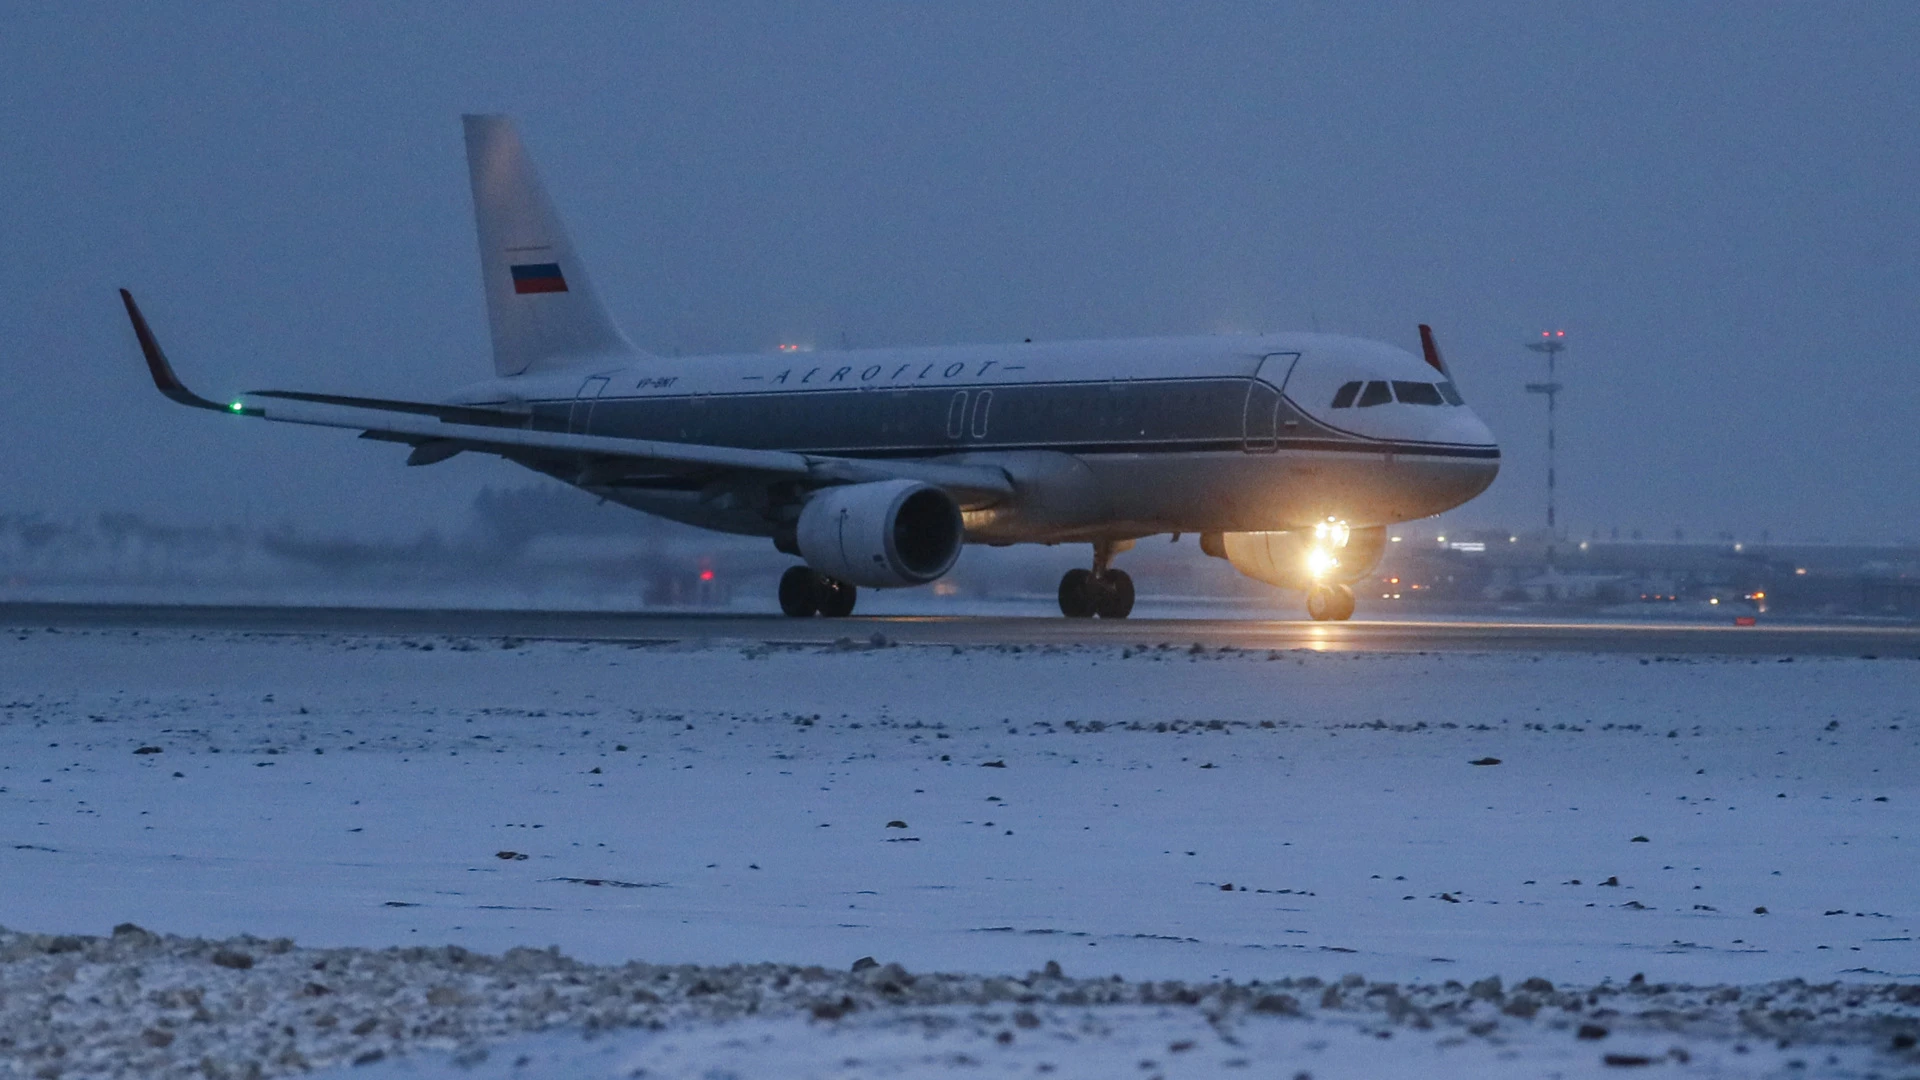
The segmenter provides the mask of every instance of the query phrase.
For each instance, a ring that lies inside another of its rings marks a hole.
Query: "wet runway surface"
[[[735,640],[783,644],[869,643],[878,636],[891,643],[946,645],[1158,645],[1386,652],[1563,652],[1759,656],[1859,656],[1920,659],[1920,626],[1771,624],[1740,628],[1730,624],[1499,620],[1361,620],[1345,623],[1258,619],[1135,619],[1115,621],[1003,616],[887,616],[829,619],[710,613],[630,613],[575,611],[0,603],[0,626],[13,628],[140,629],[234,632],[466,636],[646,643]]]

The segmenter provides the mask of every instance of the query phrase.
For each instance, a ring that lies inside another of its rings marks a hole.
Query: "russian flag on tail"
[[[568,287],[559,265],[554,263],[510,265],[510,270],[515,294],[566,292]]]

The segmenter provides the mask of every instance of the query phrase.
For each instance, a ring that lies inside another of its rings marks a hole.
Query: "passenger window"
[[[1450,381],[1438,384],[1439,391],[1448,404],[1454,406],[1462,406],[1464,402],[1456,387]]]
[[[1371,407],[1390,403],[1393,399],[1387,382],[1381,381],[1368,382],[1357,400],[1357,407]]]
[[[1440,392],[1434,384],[1423,382],[1396,381],[1392,384],[1396,396],[1400,402],[1415,405],[1439,406],[1445,404]]]
[[[1331,407],[1335,409],[1343,409],[1351,407],[1363,384],[1360,380],[1346,383],[1340,387],[1333,398]]]

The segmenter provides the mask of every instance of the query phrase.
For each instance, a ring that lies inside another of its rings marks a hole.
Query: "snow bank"
[[[166,938],[127,923],[105,938],[0,932],[0,1062],[37,1077],[265,1077],[348,1064],[352,1075],[734,1076],[728,1064],[761,1075],[965,1072],[985,1063],[1077,1076],[1147,1075],[1162,1059],[1186,1076],[1305,1058],[1337,1066],[1393,1063],[1467,1075],[1498,1075],[1525,1050],[1526,1067],[1693,1062],[1696,1056],[1749,1059],[1753,1071],[1815,1061],[1823,1068],[1919,1065],[1920,986],[1781,983],[1749,987],[1696,987],[1646,984],[1557,987],[1547,981],[1411,984],[1308,978],[1246,983],[1073,978],[1054,964],[1021,977],[914,973],[865,959],[848,972],[787,965],[588,965],[551,950],[517,948],[495,957],[459,948],[307,949],[285,940]],[[516,1043],[509,1035],[559,1030],[566,1034]],[[430,1055],[376,1070],[364,1069],[390,1057]],[[1399,1039],[1389,1054],[1366,1044]]]

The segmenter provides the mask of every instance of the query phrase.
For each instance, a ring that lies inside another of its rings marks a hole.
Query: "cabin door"
[[[1270,453],[1277,449],[1277,429],[1281,390],[1299,354],[1285,353],[1263,357],[1255,378],[1249,382],[1244,410],[1243,447],[1247,453]]]
[[[591,414],[597,399],[607,386],[610,381],[608,377],[590,377],[583,382],[571,407],[567,432],[574,434],[588,434]]]

